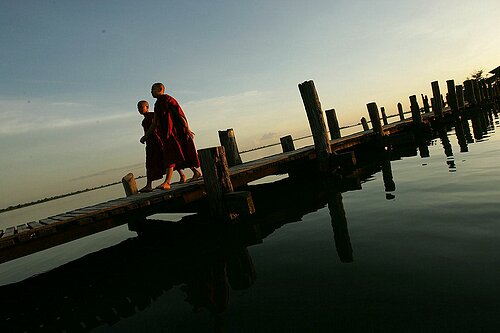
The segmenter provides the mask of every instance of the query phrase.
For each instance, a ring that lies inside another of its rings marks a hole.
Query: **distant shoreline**
[[[34,205],[54,200],[70,196],[87,192],[108,187],[111,186],[116,185],[121,183],[121,180],[115,182],[95,187],[76,191],[60,195],[58,195],[51,197],[40,199],[36,201],[29,202],[16,205],[5,208],[0,209],[0,213],[1,213]],[[146,176],[138,176],[136,179],[144,178]]]

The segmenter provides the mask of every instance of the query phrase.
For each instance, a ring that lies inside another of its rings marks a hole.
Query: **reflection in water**
[[[331,219],[331,223],[334,235],[336,249],[341,262],[346,263],[353,262],[353,252],[348,231],[347,221],[341,193],[333,189],[329,189],[327,199],[328,208]]]

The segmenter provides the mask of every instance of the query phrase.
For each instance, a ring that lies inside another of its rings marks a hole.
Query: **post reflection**
[[[458,117],[455,121],[455,132],[459,146],[460,146],[460,152],[468,152],[468,147],[467,140],[465,135],[464,126],[464,122],[459,118]]]
[[[341,262],[345,263],[349,263],[353,262],[353,251],[349,235],[346,214],[344,208],[342,196],[340,192],[334,189],[330,189],[328,192],[327,203],[333,231],[336,250]]]

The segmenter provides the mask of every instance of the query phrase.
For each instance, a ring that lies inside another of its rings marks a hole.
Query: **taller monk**
[[[162,142],[164,163],[166,167],[165,179],[163,183],[157,187],[166,190],[170,189],[170,184],[174,168],[179,171],[179,169],[190,168],[193,173],[191,181],[201,177],[201,172],[197,169],[200,165],[196,148],[194,142],[194,134],[189,127],[185,114],[177,101],[171,96],[165,94],[165,86],[161,83],[152,84],[151,93],[156,100],[154,107],[154,119],[152,124],[140,141],[142,143],[146,142],[147,138],[153,133],[156,128]]]

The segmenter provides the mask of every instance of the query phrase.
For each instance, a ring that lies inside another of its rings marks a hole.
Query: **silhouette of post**
[[[434,101],[433,108],[434,116],[440,118],[444,115],[442,114],[443,108],[442,97],[441,95],[438,81],[433,81],[431,84],[433,95]]]
[[[404,120],[404,113],[403,108],[401,103],[398,103],[397,105],[399,117],[400,117],[400,120]]]
[[[242,164],[242,162],[237,145],[234,131],[231,127],[231,129],[223,130],[218,131],[218,133],[221,145],[225,148],[226,157],[227,161],[229,167],[237,165]]]
[[[458,114],[459,109],[457,96],[456,93],[456,89],[454,80],[447,80],[447,86],[448,92],[447,97],[448,95],[448,104],[453,114]]]
[[[347,221],[341,193],[332,189],[328,189],[328,207],[331,220],[332,229],[333,229],[335,245],[337,253],[341,262],[345,263],[349,263],[353,262],[353,251],[349,235]]]
[[[337,139],[341,137],[340,128],[337,117],[335,109],[330,109],[325,111],[328,127],[330,132],[330,136],[332,140]]]
[[[388,121],[385,110],[385,107],[381,107],[380,109],[382,117],[383,123],[384,125],[388,125]]]
[[[458,105],[459,109],[463,109],[465,105],[464,97],[463,86],[461,85],[457,85],[456,88],[456,93]]]
[[[416,95],[413,95],[409,97],[410,101],[410,107],[412,116],[412,120],[415,127],[418,128],[420,127],[422,122],[419,105],[418,104]]]
[[[282,147],[282,151],[284,152],[288,152],[296,150],[295,149],[293,139],[291,135],[286,135],[288,136],[282,137],[280,138],[280,142]]]
[[[328,138],[322,110],[318,95],[313,81],[306,81],[299,85],[299,88],[308,119],[313,137],[314,144],[316,152],[320,172],[327,172],[329,168],[329,157],[331,154],[331,149]]]
[[[369,130],[369,127],[367,121],[365,117],[362,117],[360,121],[362,125],[363,129],[363,131],[365,131]]]
[[[382,125],[380,119],[379,111],[376,102],[372,102],[367,104],[368,114],[369,112],[370,119],[374,133],[375,133],[381,136],[383,135]]]
[[[473,106],[477,104],[477,100],[476,99],[472,80],[467,80],[465,81],[464,82],[464,96],[465,100],[468,103],[469,107]]]

